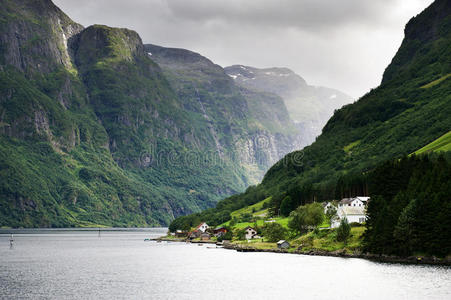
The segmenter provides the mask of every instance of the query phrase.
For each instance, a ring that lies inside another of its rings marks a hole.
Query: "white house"
[[[209,227],[210,226],[206,223],[204,222],[199,225],[197,225],[199,226],[195,229],[200,231],[202,232],[205,232]]]
[[[345,198],[340,201],[338,205],[339,208],[346,207],[364,207],[365,205],[363,201],[358,198],[360,197],[356,197],[354,198]]]
[[[366,220],[365,207],[361,206],[342,206],[344,207],[339,207],[337,213],[338,218],[332,222],[331,227],[333,228],[337,228],[340,224],[341,220],[345,218],[347,219],[348,223],[364,223]]]
[[[251,227],[249,226],[245,228],[245,239],[249,240],[257,237],[257,231]]]

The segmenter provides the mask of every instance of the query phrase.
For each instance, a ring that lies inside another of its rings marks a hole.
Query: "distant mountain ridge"
[[[299,149],[302,145],[302,133],[297,132],[295,125],[290,118],[288,112],[282,99],[274,95],[253,91],[237,86],[232,79],[228,76],[223,68],[197,53],[183,49],[167,48],[155,45],[148,44],[144,46],[153,60],[158,63],[181,100],[185,110],[201,114],[208,123],[209,130],[214,138],[217,151],[221,153],[226,149],[232,150],[228,155],[233,157],[248,168],[252,168],[252,162],[256,162],[263,171],[285,154],[291,149]],[[255,178],[256,182],[261,179],[261,175]],[[237,120],[231,124],[229,120]]]
[[[335,110],[354,101],[351,97],[340,91],[333,89],[308,85],[306,81],[300,76],[288,68],[266,68],[262,69],[241,65],[235,65],[224,68],[228,75],[234,79],[237,84],[251,90],[275,94],[283,98],[291,117],[297,125],[304,138],[304,147],[313,142]]]

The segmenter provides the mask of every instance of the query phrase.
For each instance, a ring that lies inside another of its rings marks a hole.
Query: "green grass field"
[[[451,151],[451,131],[449,131],[449,132],[440,137],[422,148],[416,151],[415,154],[422,154],[430,152],[449,151]]]
[[[303,235],[296,239],[291,242],[292,246],[295,246],[296,248],[301,247],[303,251],[315,250],[332,251],[343,249],[348,253],[351,253],[360,248],[362,239],[362,235],[365,230],[364,226],[359,227],[351,227],[351,235],[346,244],[343,242],[338,242],[336,239],[336,230],[322,230],[317,233],[311,232],[307,234]]]
[[[254,227],[255,223],[257,223],[257,226],[262,226],[266,223],[265,222],[263,219],[259,219],[255,221],[257,222],[244,222],[236,223],[233,227],[233,228],[240,229],[247,227],[247,226]],[[288,217],[277,217],[273,218],[276,222],[277,223],[281,224],[284,227],[288,229],[288,225],[289,219]],[[221,226],[228,226],[230,225],[230,221],[221,224]]]
[[[251,214],[254,216],[258,216],[267,212],[267,209],[263,209],[264,204],[270,201],[270,197],[265,199],[253,205],[247,206],[245,207],[232,212],[231,215],[233,217],[239,217],[240,215],[247,214]]]
[[[429,83],[420,87],[423,89],[427,89],[430,88],[439,84],[451,76],[451,74],[446,74],[448,75],[445,75],[440,78]]]

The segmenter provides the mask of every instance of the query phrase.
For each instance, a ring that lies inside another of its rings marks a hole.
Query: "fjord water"
[[[11,299],[21,298],[86,299],[288,299],[451,299],[451,267],[425,266],[376,263],[361,259],[351,259],[268,253],[241,253],[205,245],[201,246],[194,244],[144,242],[144,239],[164,235],[166,228],[119,231],[102,231],[99,238],[99,231],[39,230],[14,232],[14,247],[9,244],[10,234],[0,232],[0,298]]]

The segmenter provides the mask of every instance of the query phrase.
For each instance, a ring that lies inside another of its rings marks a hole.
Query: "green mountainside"
[[[245,193],[222,200],[216,207],[199,214],[177,220],[177,223],[190,222],[199,218],[213,224],[228,220],[232,211],[258,202],[271,196],[270,209],[277,214],[281,204],[290,210],[309,202],[335,199],[345,196],[363,195],[369,192],[364,189],[354,189],[344,196],[342,187],[346,178],[358,177],[385,161],[410,154],[449,132],[451,125],[451,79],[448,75],[451,71],[451,7],[448,0],[437,0],[420,14],[410,20],[405,29],[405,37],[400,48],[385,72],[380,86],[372,90],[353,104],[347,105],[335,112],[324,128],[322,133],[313,144],[301,150],[290,153],[269,169],[260,185],[248,189]]]
[[[220,199],[242,191],[250,184],[259,181],[266,170],[285,154],[297,148],[297,133],[282,100],[278,96],[248,91],[236,85],[221,68],[198,54],[179,49],[182,54],[168,55],[165,61],[163,53],[169,49],[143,44],[138,34],[130,30],[97,25],[84,28],[70,19],[49,0],[1,0],[0,29],[0,226],[24,227],[101,226],[131,226],[166,225],[175,217],[211,207]]]

